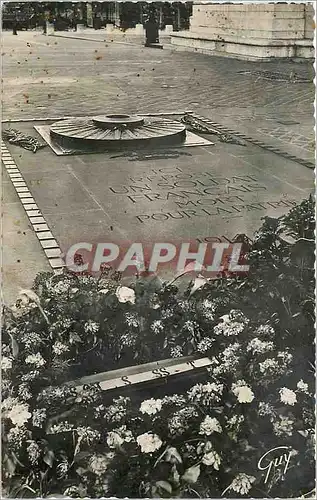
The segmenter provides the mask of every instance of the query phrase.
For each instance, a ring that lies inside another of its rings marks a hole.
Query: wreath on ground
[[[165,284],[156,279],[140,278],[130,286],[121,286],[121,276],[107,268],[99,278],[68,273],[58,275],[43,273],[37,277],[32,290],[23,290],[14,307],[4,309],[2,330],[3,466],[6,495],[12,497],[37,497],[63,495],[73,497],[203,497],[297,497],[311,491],[314,485],[314,396],[314,205],[311,197],[279,219],[266,218],[254,238],[248,254],[250,273],[245,277],[209,281],[198,277],[181,294],[176,282]],[[152,390],[150,396],[136,390],[128,397],[111,397],[96,384],[85,386],[80,393],[68,382],[87,375],[155,360],[187,355],[208,356],[212,363],[196,385],[186,381],[179,391],[172,385]],[[260,460],[265,453],[281,445],[283,452],[278,461]]]

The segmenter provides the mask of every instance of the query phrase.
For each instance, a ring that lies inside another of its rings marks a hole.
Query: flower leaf
[[[8,473],[12,475],[14,475],[17,463],[16,460],[11,460],[13,459],[8,456],[9,455],[5,455],[4,460],[5,464],[5,468]]]
[[[12,353],[14,358],[17,358],[19,353],[19,346],[17,342],[14,337],[10,334],[9,334],[11,339],[11,343]]]
[[[306,430],[298,430],[297,432],[302,436],[306,438],[308,435],[308,431]]]
[[[175,447],[170,447],[166,450],[166,454],[165,461],[172,463],[182,463],[182,459],[180,455]]]
[[[83,343],[83,341],[79,335],[75,332],[70,332],[69,339],[69,340],[71,344],[75,342]]]
[[[43,460],[48,466],[52,468],[55,457],[54,452],[51,450],[47,450],[45,455],[43,459]]]
[[[196,483],[200,474],[200,465],[196,465],[198,466],[193,466],[187,469],[183,475],[182,478],[183,481],[186,482],[190,484],[192,484]]]
[[[74,462],[78,462],[83,459],[89,457],[91,454],[91,452],[87,451],[81,451],[77,453],[74,458]]]
[[[166,481],[158,481],[155,483],[156,487],[168,492],[170,495],[172,492],[172,487],[170,483]]]
[[[191,289],[190,294],[191,295],[204,286],[207,282],[207,281],[203,276],[199,275],[199,276],[195,278],[194,282]]]
[[[180,475],[175,464],[174,464],[172,468],[171,475],[173,482],[177,485],[179,485]]]

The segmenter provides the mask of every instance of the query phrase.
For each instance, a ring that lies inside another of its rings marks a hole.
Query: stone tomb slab
[[[213,147],[200,146],[183,148],[175,147],[167,150],[140,152],[117,152],[58,157],[48,146],[35,154],[12,145],[8,147],[53,235],[64,253],[72,244],[80,242],[114,242],[123,244],[134,242],[144,242],[148,243],[174,241],[178,242],[224,236],[231,238],[241,232],[251,237],[261,224],[261,218],[265,216],[277,217],[289,211],[292,206],[306,198],[314,188],[314,178],[311,170],[303,166],[250,144],[243,146],[218,142],[212,135]],[[16,128],[30,135],[36,135],[33,124],[17,123]]]

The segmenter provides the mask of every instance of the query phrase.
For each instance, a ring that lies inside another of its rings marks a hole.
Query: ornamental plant
[[[123,285],[120,275],[106,268],[99,278],[68,273],[57,275],[42,273],[36,279],[32,290],[22,290],[15,306],[4,310],[2,333],[2,380],[3,470],[5,495],[12,497],[41,497],[61,495],[73,497],[164,497],[248,497],[300,497],[314,488],[314,336],[313,203],[310,198],[278,220],[265,219],[249,250],[250,274],[242,278],[208,281],[198,277],[182,294],[175,283],[163,284],[156,278],[140,278],[128,286]],[[110,395],[96,384],[89,385],[78,391],[70,381],[91,374],[170,357],[180,357],[189,354],[210,358],[211,364],[195,383],[187,378],[180,384],[170,383],[126,395]],[[288,464],[263,469],[257,465],[263,455],[277,446],[286,447]]]

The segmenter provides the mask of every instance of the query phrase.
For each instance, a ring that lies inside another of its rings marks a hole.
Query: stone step
[[[145,43],[144,45],[145,47],[154,48],[163,49],[163,45],[159,43]]]

